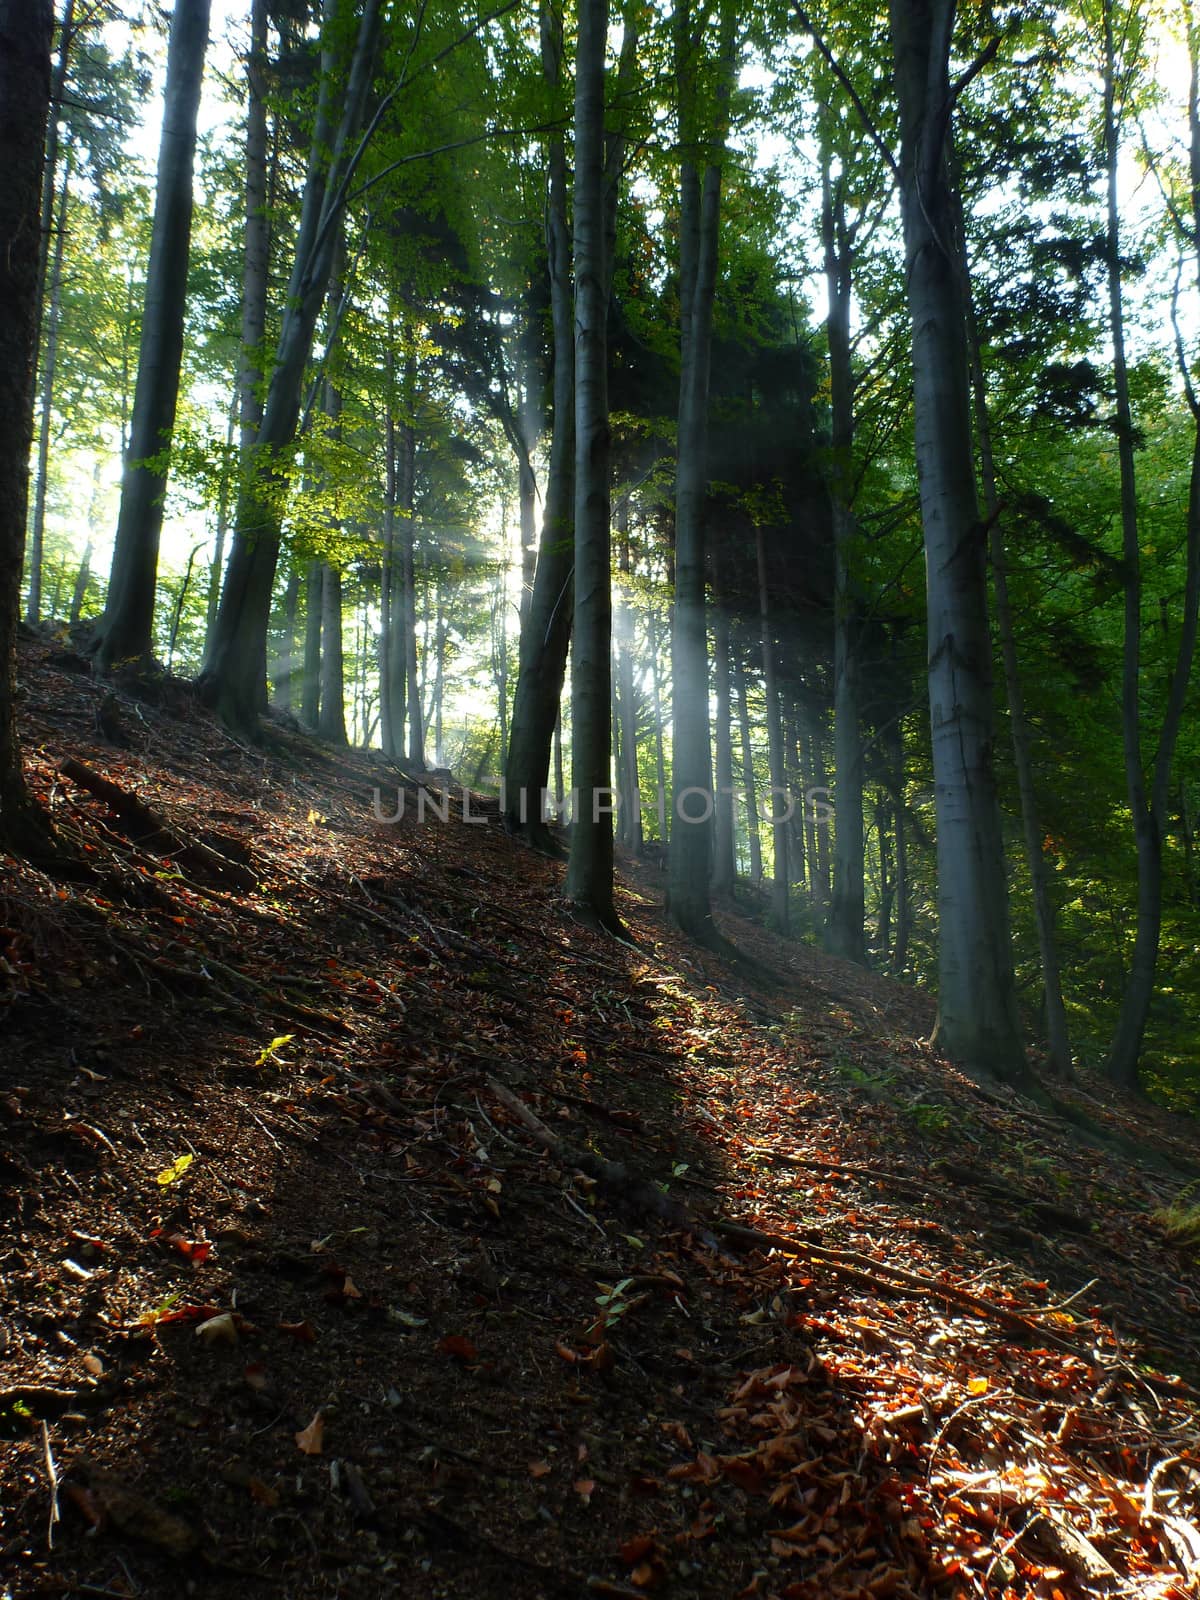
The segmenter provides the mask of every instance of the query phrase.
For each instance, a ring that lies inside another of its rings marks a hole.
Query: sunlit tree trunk
[[[125,658],[147,659],[151,653],[159,547],[168,474],[167,460],[174,428],[181,366],[193,206],[193,166],[200,95],[209,28],[210,0],[176,0],[169,39],[164,107],[138,369],[129,442],[105,612],[98,627],[95,646],[97,668],[103,672]]]
[[[967,1071],[1019,1083],[1029,1076],[1019,1029],[1012,965],[1004,844],[992,765],[993,727],[990,636],[986,602],[985,534],[979,515],[974,475],[961,262],[955,247],[954,212],[946,157],[953,103],[948,68],[955,0],[891,0],[891,27],[901,125],[901,194],[913,355],[916,454],[926,555],[930,699],[937,822],[939,947],[939,1045]]]
[[[718,589],[712,611],[716,719],[714,734],[715,771],[712,891],[714,897],[731,895],[734,891],[736,876],[734,821],[732,712],[730,677],[730,616],[724,597]]]
[[[0,0],[0,147],[4,152],[4,181],[0,185],[0,425],[0,848],[26,855],[43,855],[52,847],[49,824],[26,787],[16,726],[16,650],[21,574],[27,517],[29,456],[33,426],[34,368],[37,338],[39,227],[45,137],[50,94],[52,13],[49,0]]]
[[[291,712],[292,708],[294,683],[295,678],[296,628],[300,583],[300,573],[294,565],[289,572],[284,596],[282,637],[275,680],[275,699],[280,709]]]
[[[32,626],[40,619],[46,509],[48,490],[51,427],[61,309],[63,266],[73,154],[68,145],[58,200],[53,219],[53,244],[48,263],[48,281],[43,292],[44,316],[44,347],[39,375],[40,407],[35,475],[34,502],[29,540],[26,621]]]
[[[569,902],[601,925],[617,932],[620,928],[613,901],[613,844],[610,808],[611,731],[610,710],[612,598],[611,593],[610,468],[604,196],[604,70],[608,17],[608,0],[580,0],[576,66],[574,219],[575,303],[575,609],[572,663],[572,786],[576,799],[564,895]]]
[[[327,0],[320,90],[293,265],[263,411],[238,504],[231,552],[213,635],[198,687],[231,729],[252,734],[264,693],[267,630],[281,534],[281,489],[301,412],[303,376],[334,262],[346,192],[373,74],[381,21],[381,0],[364,0],[347,73],[338,73],[338,45],[355,15],[355,0]],[[335,118],[335,98],[341,114]]]
[[[548,779],[551,743],[559,713],[572,625],[574,597],[574,551],[572,527],[574,504],[574,342],[570,236],[567,217],[568,174],[565,137],[557,132],[549,138],[546,237],[553,342],[552,429],[541,533],[531,594],[521,628],[517,679],[505,773],[505,825],[545,850],[552,847],[542,816],[541,798]],[[563,14],[557,0],[541,0],[541,55],[544,78],[556,99],[563,96]]]
[[[822,142],[822,225],[826,283],[829,305],[826,323],[830,365],[831,453],[831,493],[834,545],[834,852],[831,896],[824,943],[830,952],[861,964],[866,961],[863,799],[863,744],[860,718],[858,608],[852,565],[857,532],[852,505],[854,427],[854,384],[851,360],[851,239],[846,217],[843,176],[831,176],[832,156],[827,137]]]
[[[701,67],[705,14],[695,19],[689,0],[677,0],[674,23],[681,148],[679,250],[681,372],[679,398],[675,511],[675,590],[672,614],[672,695],[673,699],[672,838],[669,862],[668,915],[676,928],[705,943],[717,942],[709,900],[713,797],[705,593],[706,563],[705,511],[708,471],[708,401],[726,107],[734,70],[735,11],[731,0],[723,0],[718,9],[717,76],[712,104],[703,105]]]
[[[620,503],[617,520],[620,539],[618,564],[621,577],[615,613],[620,749],[621,839],[635,853],[641,853],[643,840],[637,738],[637,701],[634,680],[634,625],[627,584],[631,569],[631,556],[629,534],[629,499],[627,494]]]
[[[307,726],[316,730],[320,708],[320,677],[323,586],[322,562],[314,559],[308,562],[305,577],[305,625],[303,666],[301,680],[300,716]]]
[[[341,573],[335,565],[326,562],[322,569],[321,595],[320,705],[316,729],[321,738],[340,746],[348,743],[345,721],[345,693]]]
[[[758,575],[761,642],[766,710],[771,796],[773,873],[771,919],[776,931],[786,934],[789,923],[789,882],[787,804],[788,794],[785,743],[777,674],[773,625],[770,608],[764,533],[761,524],[756,530],[756,551]]]
[[[758,808],[758,796],[753,754],[752,731],[749,713],[745,670],[740,655],[736,658],[734,673],[736,690],[741,758],[742,785],[750,863],[751,882],[757,887],[762,884],[763,868]]]

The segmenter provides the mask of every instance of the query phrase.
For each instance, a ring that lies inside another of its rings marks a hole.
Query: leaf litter
[[[404,780],[363,753],[332,753],[277,725],[259,752],[232,746],[181,686],[127,711],[129,751],[96,742],[93,684],[52,670],[33,645],[25,661],[32,776],[84,866],[65,881],[9,865],[3,885],[6,1035],[18,1065],[1,1100],[3,1580],[18,1594],[170,1592],[184,1560],[207,1561],[206,1591],[230,1600],[252,1575],[293,1596],[644,1594],[855,1600],[868,1596],[1185,1596],[1200,1575],[1200,1446],[1196,1260],[1154,1218],[1195,1176],[1191,1127],[1087,1085],[1061,1095],[1067,1115],[969,1083],[930,1051],[928,997],[798,945],[779,946],[742,912],[722,922],[757,968],[730,968],[667,933],[654,869],[625,861],[620,903],[639,948],[616,947],[574,924],[554,895],[560,871],[490,827],[375,823],[372,786]],[[122,831],[132,813],[58,774],[70,758],[165,822],[157,834]],[[48,1549],[46,1460],[54,1462],[61,1519]],[[189,851],[178,869],[153,851],[168,838]]]

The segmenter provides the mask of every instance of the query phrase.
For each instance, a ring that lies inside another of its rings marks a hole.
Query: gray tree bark
[[[948,66],[955,11],[954,0],[890,0],[891,29],[901,126],[901,196],[913,354],[916,454],[926,555],[930,699],[937,824],[939,955],[938,1044],[970,1074],[1024,1083],[1029,1073],[1019,1029],[1013,974],[1004,848],[992,762],[994,740],[990,648],[986,600],[985,533],[979,516],[974,475],[961,262],[957,258],[947,147],[953,105]]]
[[[778,685],[772,620],[770,609],[764,532],[760,525],[756,530],[756,551],[759,591],[762,654],[768,740],[768,753],[771,796],[773,876],[772,883],[771,920],[776,932],[787,933],[789,925],[789,903],[788,824],[786,820],[788,801],[787,766],[781,704]]]
[[[193,200],[193,168],[198,110],[209,29],[210,0],[176,0],[169,39],[164,107],[138,369],[128,449],[106,605],[95,639],[96,666],[103,672],[125,658],[148,659],[151,653],[159,547],[168,474],[166,458],[174,427],[182,355]]]
[[[348,70],[340,74],[336,46],[355,13],[355,0],[327,0],[320,90],[294,260],[262,416],[238,504],[230,557],[213,635],[197,687],[231,729],[252,735],[265,693],[266,643],[281,533],[281,483],[300,417],[303,378],[339,242],[347,185],[362,147],[355,148],[363,125],[381,27],[381,0],[364,0]],[[334,123],[334,95],[340,97],[340,115]]]
[[[831,901],[824,935],[829,952],[861,964],[866,962],[863,790],[863,744],[860,718],[858,597],[851,570],[857,531],[853,510],[854,382],[851,357],[852,232],[847,224],[843,176],[831,176],[832,156],[827,137],[822,142],[822,226],[826,283],[829,305],[826,325],[830,358],[831,450],[831,490],[834,542],[834,846]]]
[[[672,816],[667,911],[674,926],[707,945],[722,942],[712,920],[709,892],[713,797],[705,593],[708,400],[726,108],[734,71],[735,12],[731,0],[722,0],[718,17],[717,74],[707,128],[699,81],[705,16],[695,25],[689,0],[677,0],[674,27],[681,146],[679,252],[681,354],[675,510],[675,593],[672,614],[672,685],[673,707]]]
[[[1141,701],[1142,582],[1131,403],[1125,345],[1118,198],[1119,129],[1116,49],[1112,0],[1103,0],[1104,140],[1107,174],[1107,232],[1108,284],[1120,476],[1124,587],[1124,622],[1121,717],[1127,795],[1132,815],[1137,868],[1137,895],[1135,941],[1115,1033],[1104,1066],[1110,1079],[1131,1092],[1139,1088],[1139,1062],[1155,986],[1163,903],[1163,844],[1169,822],[1168,806],[1172,763],[1187,701],[1200,619],[1200,404],[1181,350],[1180,362],[1186,394],[1196,425],[1186,518],[1186,581],[1178,639],[1169,682],[1167,701],[1147,767]],[[1200,282],[1200,74],[1200,31],[1189,17],[1190,86],[1189,105],[1191,212],[1188,239],[1194,252]]]
[[[610,720],[612,608],[607,347],[607,286],[604,202],[604,67],[608,20],[608,0],[580,0],[576,65],[574,223],[575,303],[575,607],[572,667],[572,786],[575,793],[575,809],[564,893],[567,900],[593,921],[615,932],[621,927],[613,902],[613,850],[610,778],[612,749]]]

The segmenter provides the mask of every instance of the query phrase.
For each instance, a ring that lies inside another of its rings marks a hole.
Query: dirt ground
[[[375,756],[328,750],[279,722],[253,750],[231,741],[179,685],[104,690],[64,648],[29,645],[21,679],[31,775],[74,859],[51,876],[0,858],[0,1596],[449,1597],[459,1600],[605,1595],[822,1600],[899,1596],[1182,1596],[1200,1592],[1200,1457],[1197,1251],[1170,1238],[1161,1213],[1198,1175],[1194,1125],[1115,1100],[1093,1082],[1062,1093],[1062,1112],[975,1086],[931,1052],[929,996],[766,934],[735,907],[720,922],[748,960],[723,963],[667,933],[657,870],[624,861],[618,905],[633,937],[626,945],[581,928],[556,896],[562,868],[506,838],[486,800],[418,820],[414,787]]]

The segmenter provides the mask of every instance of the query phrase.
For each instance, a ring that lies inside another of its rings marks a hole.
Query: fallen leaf
[[[157,1173],[156,1181],[159,1185],[164,1187],[175,1182],[186,1172],[193,1162],[194,1156],[190,1153],[179,1156],[169,1167]]]
[[[535,1479],[539,1479],[544,1477],[551,1473],[552,1469],[552,1464],[544,1460],[530,1463],[528,1467],[529,1475]]]
[[[292,1336],[302,1343],[309,1344],[315,1343],[317,1338],[316,1331],[308,1320],[293,1322],[280,1321],[277,1326],[279,1330]]]
[[[246,1365],[244,1369],[244,1376],[247,1383],[252,1389],[261,1392],[267,1387],[268,1381],[267,1370],[264,1364],[260,1362],[253,1362]]]
[[[591,1495],[596,1490],[596,1481],[589,1478],[582,1478],[573,1481],[573,1489],[580,1497],[585,1505],[590,1504]]]
[[[623,1561],[630,1566],[634,1566],[645,1559],[655,1548],[655,1537],[652,1533],[631,1538],[619,1547],[619,1553]]]
[[[986,1393],[989,1388],[989,1380],[985,1377],[976,1377],[969,1380],[967,1387],[969,1393],[973,1395],[980,1395]]]
[[[239,1335],[237,1325],[233,1313],[222,1313],[207,1319],[195,1328],[195,1335],[207,1344],[237,1344]]]
[[[257,1503],[272,1508],[278,1506],[280,1498],[277,1491],[257,1477],[250,1477],[247,1482],[247,1488],[251,1498]]]
[[[322,1454],[323,1442],[323,1414],[318,1410],[308,1427],[294,1435],[297,1446],[304,1453],[308,1455]]]
[[[440,1340],[437,1347],[441,1352],[465,1363],[475,1363],[478,1359],[478,1350],[469,1339],[459,1335],[449,1335]]]

